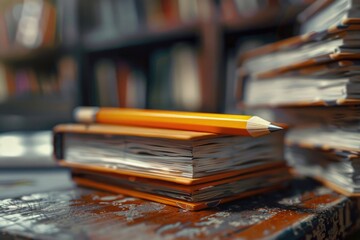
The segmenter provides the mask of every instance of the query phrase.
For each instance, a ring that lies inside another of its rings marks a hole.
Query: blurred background
[[[55,124],[72,122],[72,111],[75,106],[110,106],[229,113],[242,113],[237,103],[241,96],[241,84],[236,81],[237,58],[242,52],[267,43],[292,36],[298,29],[297,14],[314,1],[306,0],[101,0],[0,0],[0,168],[55,167],[52,159],[51,130]]]

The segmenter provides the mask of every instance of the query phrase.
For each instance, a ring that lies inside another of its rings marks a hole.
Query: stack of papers
[[[197,210],[217,205],[224,202],[280,188],[286,186],[290,175],[283,156],[283,147],[284,135],[282,131],[257,138],[244,136],[228,135],[182,130],[149,128],[143,127],[97,124],[65,124],[57,126],[54,130],[54,139],[55,155],[60,165],[72,168],[73,181],[83,186],[92,187],[159,202],[191,210]]]
[[[239,73],[245,88],[245,94],[242,100],[247,107],[267,108],[271,107],[275,114],[275,121],[281,121],[289,124],[292,128],[286,136],[286,158],[295,171],[304,175],[314,177],[335,190],[348,195],[360,195],[360,126],[359,122],[360,86],[360,9],[360,1],[354,0],[340,0],[338,1],[317,1],[300,15],[302,25],[300,35],[247,52],[240,59]]]

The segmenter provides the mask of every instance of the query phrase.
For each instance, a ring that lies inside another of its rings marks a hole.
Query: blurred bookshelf
[[[74,57],[72,49],[66,49],[63,45],[63,37],[60,33],[61,23],[61,8],[58,3],[67,1],[39,0],[1,0],[0,5],[0,132],[15,131],[26,131],[49,130],[56,124],[65,121],[71,121],[71,111],[79,102],[77,67],[77,61]]]
[[[71,113],[74,106],[81,105],[147,108],[210,112],[238,112],[234,99],[237,91],[236,80],[236,58],[241,51],[291,36],[296,28],[296,15],[309,4],[311,0],[102,0],[0,0],[0,131],[49,129],[57,123],[71,121]]]

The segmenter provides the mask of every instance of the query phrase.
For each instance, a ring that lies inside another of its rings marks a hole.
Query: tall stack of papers
[[[240,60],[240,74],[245,83],[245,89],[244,104],[249,107],[272,107],[277,118],[289,123],[295,128],[288,132],[286,139],[287,146],[286,157],[297,172],[316,178],[338,191],[350,195],[360,194],[360,157],[359,110],[357,106],[360,102],[360,1],[354,0],[340,0],[336,1],[317,1],[299,16],[302,22],[301,35],[256,49],[245,53]]]

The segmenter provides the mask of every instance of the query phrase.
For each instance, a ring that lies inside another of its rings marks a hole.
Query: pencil
[[[76,121],[84,123],[96,123],[122,125],[139,126],[145,127],[162,128],[184,130],[207,132],[220,134],[239,135],[255,137],[268,134],[282,129],[282,127],[275,125],[268,121],[256,116],[228,114],[206,113],[175,111],[140,109],[118,108],[79,107],[74,110],[74,116]]]

